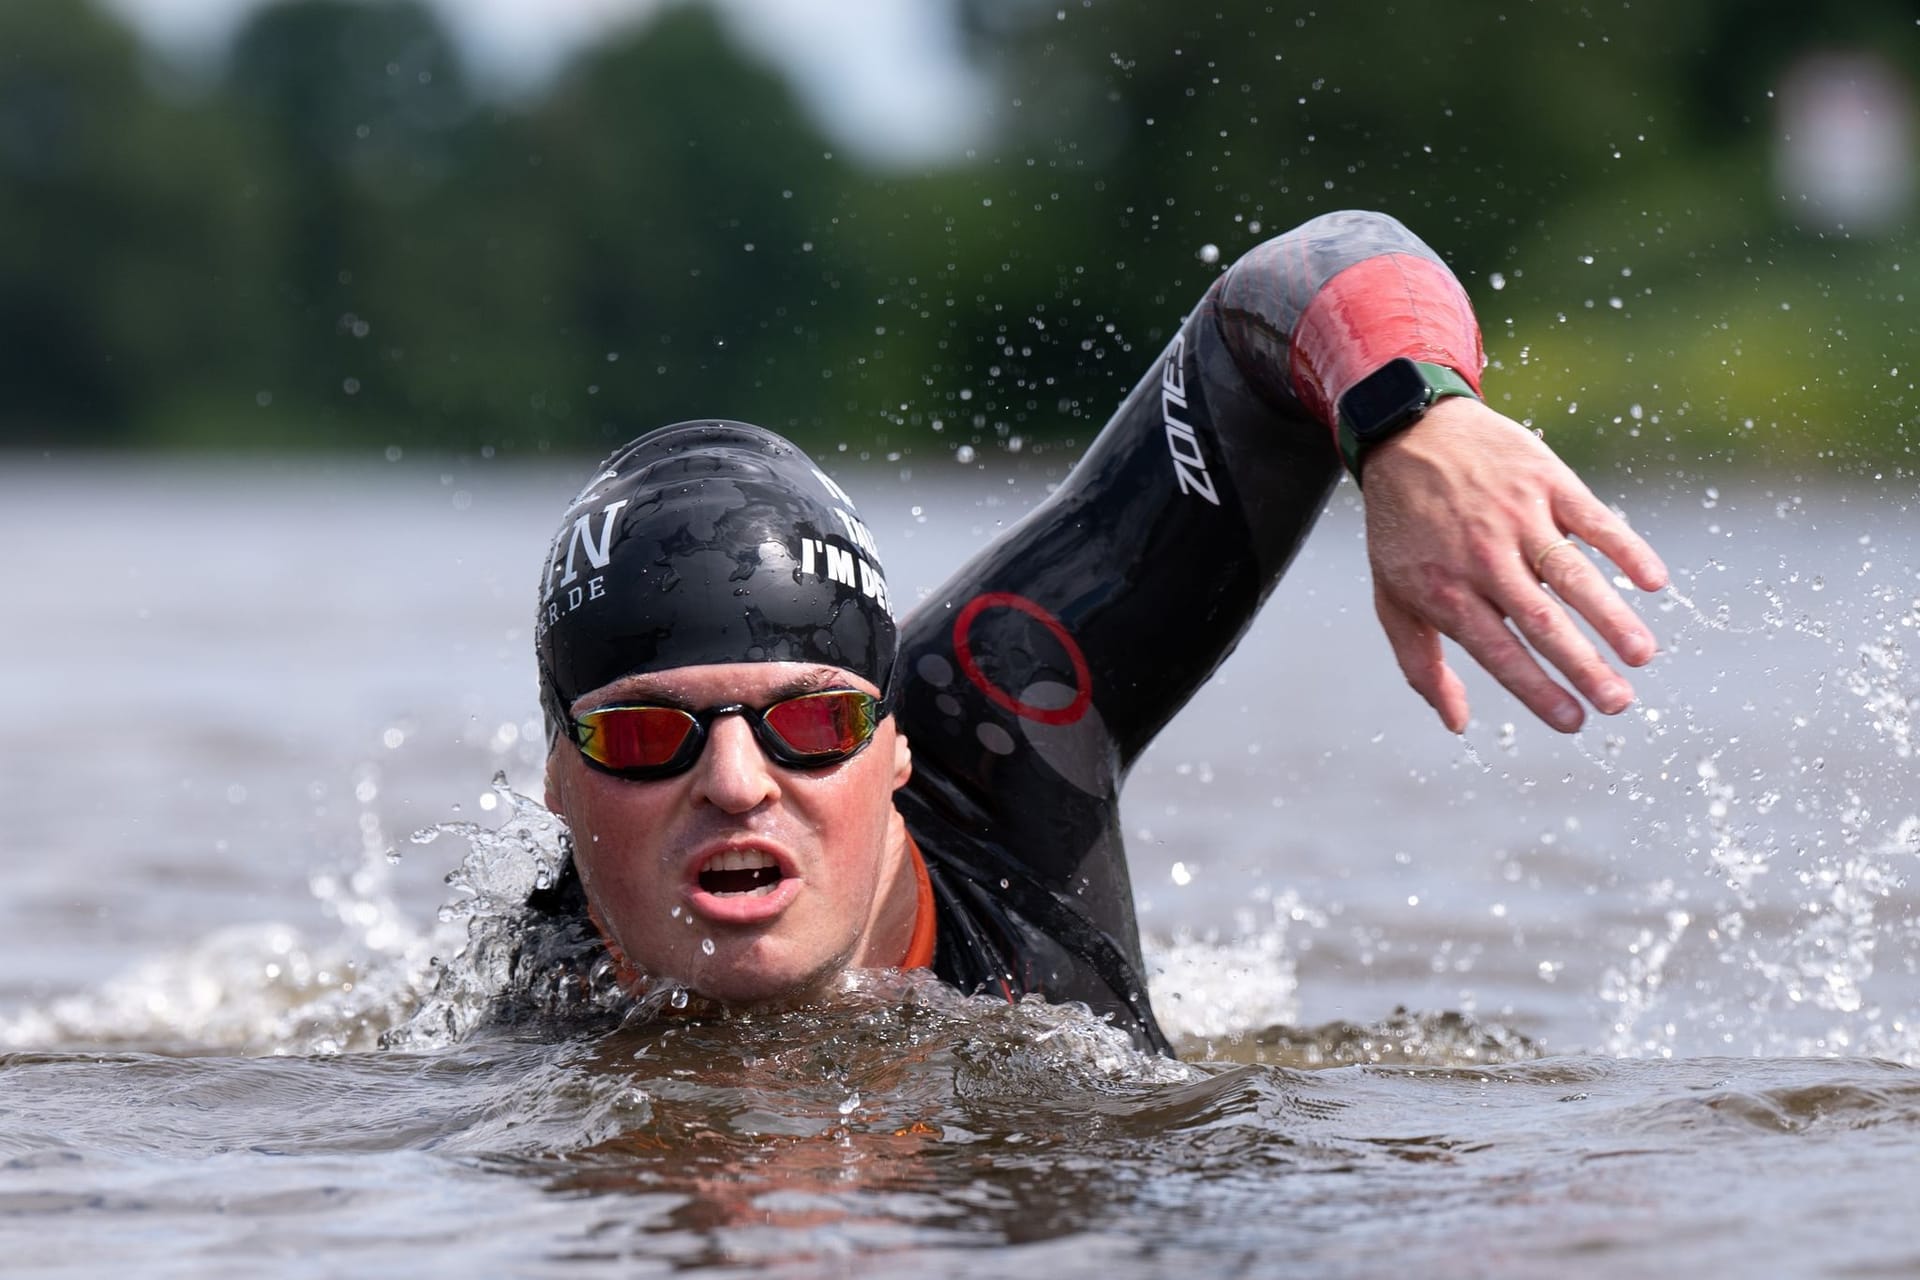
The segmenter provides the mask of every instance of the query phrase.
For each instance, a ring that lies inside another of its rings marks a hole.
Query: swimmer
[[[1251,250],[1217,280],[1056,492],[897,624],[879,551],[852,498],[793,444],[756,426],[721,420],[680,423],[643,436],[607,460],[563,516],[543,577],[535,647],[548,730],[547,803],[570,828],[570,864],[536,909],[588,916],[632,985],[665,976],[721,1003],[760,1004],[823,993],[846,968],[927,968],[962,991],[1083,1001],[1154,1050],[1171,1052],[1150,1007],[1116,805],[1128,767],[1234,646],[1309,532],[1343,466],[1361,483],[1377,613],[1404,676],[1453,733],[1465,730],[1469,703],[1439,644],[1447,635],[1549,726],[1576,731],[1587,705],[1611,715],[1631,704],[1632,688],[1573,621],[1581,617],[1628,667],[1651,660],[1656,640],[1578,543],[1583,541],[1649,592],[1667,581],[1660,559],[1532,433],[1481,402],[1481,337],[1465,292],[1434,252],[1391,217],[1347,211],[1323,216]]]

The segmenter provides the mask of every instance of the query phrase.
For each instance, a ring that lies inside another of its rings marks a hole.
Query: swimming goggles
[[[781,766],[798,769],[821,768],[847,760],[863,750],[891,708],[889,697],[878,698],[857,689],[839,688],[799,694],[758,709],[740,703],[690,710],[666,704],[622,704],[596,708],[569,719],[570,735],[589,764],[603,772],[631,780],[660,780],[688,771],[700,756],[713,722],[724,715],[741,714],[766,755]]]

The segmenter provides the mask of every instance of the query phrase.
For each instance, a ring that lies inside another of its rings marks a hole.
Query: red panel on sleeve
[[[1399,356],[1451,367],[1479,392],[1484,355],[1480,332],[1467,295],[1450,272],[1441,264],[1412,254],[1390,253],[1361,260],[1330,278],[1305,309],[1291,339],[1289,370],[1296,396],[1328,428],[1335,426],[1338,400],[1357,380]]]

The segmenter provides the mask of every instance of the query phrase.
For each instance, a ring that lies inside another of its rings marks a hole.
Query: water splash
[[[1233,1041],[1262,1029],[1291,1022],[1298,1017],[1298,983],[1289,935],[1298,927],[1326,928],[1327,916],[1305,903],[1297,892],[1290,890],[1273,898],[1263,921],[1250,911],[1242,912],[1235,935],[1226,939],[1211,933],[1198,937],[1183,931],[1167,941],[1144,938],[1152,1004],[1164,1030],[1176,1041],[1196,1046],[1219,1040]]]
[[[437,914],[442,930],[453,930],[456,941],[429,960],[431,972],[416,1012],[379,1038],[384,1048],[430,1049],[460,1042],[486,1021],[502,1016],[613,1011],[621,1001],[617,966],[587,921],[574,915],[536,918],[526,906],[533,891],[552,888],[567,860],[567,831],[561,819],[535,800],[511,791],[503,774],[495,774],[491,790],[504,814],[495,828],[467,822],[442,823],[413,834],[412,843],[426,846],[451,835],[465,842],[467,853],[445,880],[454,894]]]
[[[1920,1063],[1920,1030],[1901,1012],[1920,958],[1920,920],[1913,897],[1920,817],[1908,811],[1913,734],[1914,681],[1899,634],[1920,624],[1920,604],[1901,605],[1885,586],[1871,590],[1879,634],[1848,640],[1827,618],[1792,606],[1790,589],[1824,592],[1826,581],[1789,572],[1785,583],[1751,582],[1761,602],[1759,626],[1736,626],[1734,609],[1723,601],[1709,611],[1670,591],[1694,626],[1762,645],[1785,639],[1814,648],[1814,676],[1813,705],[1764,706],[1749,695],[1744,710],[1782,721],[1779,735],[1757,734],[1759,749],[1749,753],[1741,735],[1713,728],[1684,701],[1650,735],[1658,765],[1624,772],[1629,794],[1665,793],[1648,829],[1657,846],[1679,835],[1692,873],[1655,880],[1642,895],[1657,920],[1622,938],[1622,960],[1605,970],[1598,994],[1616,1008],[1606,1047],[1615,1054],[1665,1057],[1699,1051],[1795,1055],[1864,1053]]]
[[[1899,642],[1889,637],[1882,637],[1859,645],[1859,664],[1845,673],[1843,678],[1847,689],[1859,699],[1874,733],[1891,747],[1899,759],[1906,760],[1912,757],[1914,704],[1903,687],[1904,652]],[[1912,626],[1915,615],[1910,613],[1901,625]]]
[[[1690,912],[1675,908],[1665,912],[1663,933],[1644,927],[1627,947],[1624,960],[1606,970],[1599,989],[1600,998],[1619,1007],[1606,1047],[1615,1056],[1673,1057],[1672,1039],[1675,1031],[1670,1024],[1646,1035],[1641,1027],[1658,1003],[1667,979],[1667,966],[1672,953],[1693,922]],[[1673,893],[1671,882],[1666,882],[1666,892]]]
[[[146,960],[100,984],[0,1019],[0,1045],[12,1049],[87,1046],[271,1055],[326,1054],[377,1047],[436,1047],[459,1041],[504,1005],[566,1004],[562,989],[581,1003],[616,986],[607,964],[564,963],[591,954],[604,961],[604,949],[579,926],[526,927],[524,902],[531,889],[551,882],[563,855],[561,823],[538,803],[511,791],[503,774],[494,775],[492,794],[504,814],[497,829],[464,822],[442,823],[412,835],[411,844],[428,845],[450,834],[467,842],[467,853],[446,879],[452,896],[425,928],[411,919],[393,895],[394,852],[370,806],[378,791],[378,777],[364,769],[355,787],[362,804],[360,851],[351,866],[315,872],[308,885],[328,925],[318,928],[275,922],[234,926]],[[559,975],[583,970],[586,975],[570,988]]]
[[[378,793],[378,775],[369,767],[361,771],[354,790],[361,803],[361,847],[352,866],[314,873],[308,885],[330,927],[315,929],[277,922],[236,925],[143,961],[98,985],[0,1019],[0,1046],[19,1048],[90,1046],[269,1055],[332,1053],[372,1047],[380,1035],[414,1009],[439,938],[416,927],[393,897],[393,855],[370,804]]]

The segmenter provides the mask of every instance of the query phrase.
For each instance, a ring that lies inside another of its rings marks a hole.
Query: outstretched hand
[[[1377,612],[1404,675],[1454,733],[1465,731],[1469,710],[1464,685],[1442,656],[1440,636],[1450,637],[1543,721],[1562,732],[1575,732],[1585,719],[1582,704],[1543,669],[1541,658],[1564,676],[1582,698],[1605,714],[1615,714],[1632,703],[1633,689],[1575,624],[1569,610],[1584,618],[1625,664],[1638,668],[1655,656],[1656,639],[1573,537],[1603,554],[1644,591],[1665,587],[1668,573],[1658,556],[1531,432],[1480,402],[1462,397],[1437,402],[1416,426],[1371,451],[1364,466],[1365,521]]]

